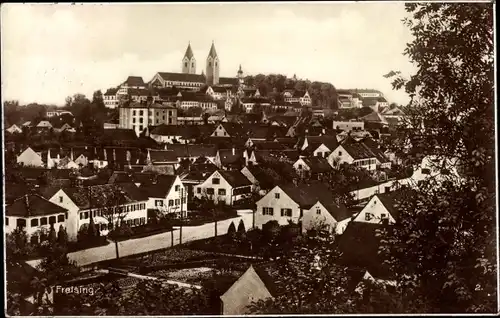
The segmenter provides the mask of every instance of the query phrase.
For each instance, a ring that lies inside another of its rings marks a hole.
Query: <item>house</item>
[[[215,145],[209,144],[170,144],[166,146],[166,150],[174,151],[175,155],[179,162],[186,159],[193,163],[200,158],[205,158],[214,163],[217,155],[217,149]]]
[[[351,131],[364,130],[364,122],[362,121],[355,121],[351,120],[353,121],[333,121],[333,129],[345,131]]]
[[[72,112],[65,110],[57,110],[53,111],[47,111],[46,113],[46,117],[49,118],[56,116],[61,116],[65,114],[72,116],[73,116]]]
[[[238,278],[233,283],[233,280],[229,281],[230,285],[227,289],[223,287],[219,289],[226,290],[223,295],[220,296],[221,302],[221,315],[239,315],[248,314],[248,307],[254,302],[267,299],[272,298],[275,293],[274,283],[268,274],[258,268],[257,269],[250,265],[250,267]]]
[[[147,223],[147,209],[148,197],[133,184],[125,184],[112,184],[96,185],[88,187],[70,187],[47,189],[44,195],[49,201],[66,209],[68,212],[66,223],[67,234],[70,241],[76,241],[79,231],[90,223],[92,217],[102,236],[107,235],[110,230],[121,222],[124,222],[130,226],[135,226],[142,225]],[[116,203],[121,212],[117,212],[110,216],[110,206],[104,197],[112,197],[117,190],[123,193],[123,202]]]
[[[256,226],[260,228],[269,221],[276,220],[281,225],[287,225],[291,221],[302,226],[302,231],[305,232],[309,230],[321,228],[330,232],[342,233],[351,219],[351,214],[344,205],[334,198],[330,190],[325,184],[318,182],[312,182],[308,184],[299,184],[293,183],[276,186],[257,202],[256,219]]]
[[[287,130],[286,128],[267,125],[260,125],[250,124],[243,127],[246,132],[246,136],[252,141],[271,141],[277,138],[281,138],[285,137]]]
[[[42,155],[41,152],[36,152],[28,146],[22,153],[17,156],[16,162],[24,166],[39,167],[44,167],[44,163],[42,159]]]
[[[312,154],[313,156],[317,156],[327,158],[338,146],[338,141],[336,136],[326,135],[322,136],[307,136],[302,140],[297,143],[297,148],[304,152],[308,154]]]
[[[289,91],[285,91],[283,94],[283,98],[285,102],[294,103],[300,103],[301,106],[310,106],[312,102],[311,98],[308,92],[306,91],[299,91],[297,90],[293,92],[293,93]]]
[[[237,202],[250,196],[252,192],[252,184],[248,178],[239,171],[235,170],[231,171],[217,170],[206,179],[205,181],[198,185],[194,186],[194,195],[198,198],[206,197],[210,200],[217,202],[223,202],[227,205],[233,205]]]
[[[163,124],[158,126],[152,127],[148,127],[150,137],[157,142],[165,144],[180,143],[184,144],[187,143],[194,142],[198,135],[197,131],[195,127],[189,126],[179,126],[167,125]]]
[[[367,126],[367,124],[377,125],[383,127],[387,127],[388,125],[388,123],[386,119],[379,113],[375,111],[362,117],[361,118],[362,121],[365,122],[365,126]]]
[[[42,232],[48,232],[52,224],[57,232],[60,226],[66,227],[66,224],[68,216],[68,210],[49,201],[37,194],[26,194],[18,198],[10,204],[6,205],[5,210],[5,232],[9,233],[13,231],[17,228],[21,228],[25,229],[27,234],[30,238],[31,242],[38,242],[38,238]]]
[[[40,120],[36,126],[38,128],[44,128],[48,129],[52,128],[52,124],[47,120],[41,120],[41,122]]]
[[[139,186],[141,190],[148,198],[147,209],[153,209],[165,214],[174,213],[178,214],[182,213],[184,217],[187,215],[187,211],[188,193],[179,176],[169,175],[160,175],[157,179],[151,183]]]
[[[117,96],[118,90],[117,88],[110,88],[106,90],[106,91],[103,95],[103,100],[106,107],[109,108],[113,109],[119,106],[119,100]]]
[[[372,138],[368,137],[361,140],[361,144],[362,143],[375,155],[377,168],[386,169],[390,169],[391,167],[391,163],[392,163],[386,155],[384,151],[380,148],[380,144]]]
[[[54,132],[59,133],[63,132],[64,131],[76,132],[70,124],[61,122],[63,123],[58,123],[53,125]]]
[[[349,143],[339,145],[327,158],[329,164],[333,167],[337,167],[339,164],[346,163],[360,167],[369,170],[376,170],[376,161],[377,163],[376,155],[372,153],[368,147],[362,143]]]
[[[231,149],[220,149],[218,150],[214,160],[214,164],[220,169],[230,169],[232,168],[240,170],[244,164],[244,160],[243,151],[239,149],[235,149],[234,147]]]
[[[120,88],[129,88],[142,89],[146,88],[146,86],[144,82],[142,77],[138,76],[128,76],[128,77],[120,86]]]
[[[211,135],[213,137],[224,137],[228,138],[235,137],[243,136],[244,135],[243,128],[241,124],[227,123],[221,123],[217,125],[215,129]]]
[[[203,119],[200,115],[199,117],[177,117],[177,125],[181,126],[182,125],[202,125],[204,124]]]
[[[80,166],[68,157],[64,157],[58,162],[57,167],[59,169],[76,169],[80,168]]]
[[[392,224],[396,223],[399,215],[399,211],[395,206],[397,199],[403,197],[402,191],[394,191],[396,192],[391,192],[375,194],[368,202],[360,212],[353,218],[353,222],[362,222],[382,224]]]
[[[161,150],[147,149],[147,157],[146,162],[148,166],[155,166],[159,167],[166,166],[170,166],[176,168],[179,166],[178,159],[174,151],[170,150]]]
[[[12,134],[17,133],[22,133],[22,129],[15,124],[11,125],[8,129],[7,127],[6,131]]]
[[[293,165],[298,175],[303,178],[307,178],[318,179],[323,175],[332,172],[332,167],[325,158],[317,156],[318,157],[300,157]]]
[[[271,105],[269,100],[265,98],[257,97],[253,97],[251,98],[241,98],[240,100],[240,104],[243,110],[247,113],[252,113],[257,108],[259,112],[263,109],[268,109]]]
[[[254,166],[250,165],[245,167],[240,172],[249,179],[253,186],[254,192],[261,194],[259,195],[264,195],[273,188],[276,184],[276,182],[271,175],[269,175],[262,167]]]

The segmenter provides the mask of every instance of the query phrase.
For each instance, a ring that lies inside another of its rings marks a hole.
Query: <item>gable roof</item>
[[[306,148],[312,151],[316,150],[321,144],[323,144],[331,150],[329,151],[332,151],[336,149],[339,143],[336,136],[334,135],[325,135],[323,136],[306,136],[305,139],[307,139],[308,144],[308,148]]]
[[[361,119],[366,122],[388,124],[386,120],[382,115],[377,112],[373,112],[369,114],[362,117]]]
[[[272,189],[276,184],[276,182],[271,175],[270,175],[264,170],[260,167],[259,166],[249,165],[250,166],[246,166],[246,168],[256,180],[259,184],[260,188],[265,190]]]
[[[156,183],[152,183],[141,185],[140,189],[141,189],[143,193],[149,197],[161,198],[166,197],[173,185],[177,178],[177,176],[173,175],[162,175],[157,179]]]
[[[222,165],[229,164],[237,163],[243,161],[243,151],[239,149],[234,149],[234,155],[233,153],[233,149],[219,149],[218,152],[220,161]]]
[[[239,171],[237,170],[228,171],[224,170],[218,170],[218,172],[233,188],[247,186],[251,186],[252,184],[248,178]]]
[[[127,84],[129,86],[145,86],[145,84],[142,77],[138,76],[129,76],[123,84]]]
[[[206,79],[205,76],[197,74],[178,73],[168,72],[158,72],[158,75],[165,81],[173,81],[188,82],[205,83]]]
[[[186,58],[190,59],[194,56],[190,43],[189,43],[185,53],[184,57],[188,57]]]
[[[324,184],[320,182],[312,182],[308,184],[301,184],[298,186],[292,183],[279,186],[288,196],[302,208],[309,209],[319,201],[328,211],[333,216],[337,222],[344,220],[352,216],[346,207],[341,203],[335,200],[331,190]]]
[[[342,146],[353,159],[356,160],[372,158],[375,158],[375,154],[372,153],[364,144],[360,143],[349,143],[347,144],[342,144]]]
[[[116,129],[107,129],[103,130],[103,139],[107,140],[132,141],[136,141],[138,138],[134,130],[132,129],[128,129],[118,128]]]
[[[328,162],[326,158],[320,157],[309,157],[305,158],[301,158],[304,162],[310,169],[311,173],[321,173],[328,172],[332,171],[332,167]]]
[[[174,151],[170,150],[162,150],[148,149],[149,154],[151,162],[154,164],[154,163],[173,162],[177,162],[177,157]]]
[[[216,145],[210,144],[168,144],[166,147],[167,150],[172,150],[177,157],[215,157],[217,152]]]
[[[238,78],[226,77],[219,77],[219,85],[231,85],[235,86],[239,85],[239,80]]]
[[[115,96],[118,90],[117,88],[111,88],[107,89],[105,93],[102,95],[111,96]]]
[[[10,204],[6,206],[6,215],[26,218],[30,217],[48,215],[67,212],[67,210],[49,201],[41,196],[37,194],[27,194],[21,197],[20,197],[15,200]]]
[[[103,193],[110,193],[114,191],[123,191],[125,198],[124,203],[129,203],[147,200],[148,198],[134,183],[123,183],[119,184],[104,184],[94,185],[90,187],[68,187],[61,189],[80,209],[97,208],[104,207]]]
[[[252,142],[254,149],[259,150],[283,150],[287,149],[287,146],[281,142],[275,141],[252,140]]]
[[[196,125],[181,126],[173,125],[168,125],[162,124],[157,126],[153,126],[150,130],[150,135],[169,136],[181,136],[182,139],[193,139],[199,136],[199,130]]]

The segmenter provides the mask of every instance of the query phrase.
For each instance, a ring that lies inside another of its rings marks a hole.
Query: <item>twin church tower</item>
[[[206,77],[208,85],[219,85],[219,70],[220,68],[219,59],[216,52],[214,43],[212,43],[208,56],[206,60]],[[186,52],[182,60],[182,73],[187,74],[196,74],[196,60],[193,53],[189,42]]]

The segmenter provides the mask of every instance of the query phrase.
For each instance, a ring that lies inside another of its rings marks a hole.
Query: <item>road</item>
[[[118,243],[119,253],[120,257],[122,257],[168,248],[172,246],[172,236],[171,232],[166,232],[155,235],[123,241]],[[68,254],[69,259],[74,261],[80,266],[85,266],[102,261],[116,258],[116,253],[115,244],[113,243],[107,245],[88,249],[74,252]],[[182,242],[185,243],[191,241],[213,237],[215,233],[215,227],[214,223],[210,223],[199,226],[189,227],[183,227],[182,232]],[[239,216],[228,220],[219,221],[217,228],[218,235],[226,234],[229,226],[233,221],[236,228],[242,219],[247,229],[252,225],[252,213],[243,213]],[[174,245],[179,245],[180,230],[174,230]],[[26,262],[31,266],[36,267],[40,260],[34,260]]]

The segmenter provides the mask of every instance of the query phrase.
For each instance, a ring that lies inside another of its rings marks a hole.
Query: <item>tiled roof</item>
[[[262,167],[250,165],[246,167],[258,182],[261,189],[271,189],[276,185],[276,181],[273,178],[273,177],[266,173],[266,171],[261,168]]]
[[[41,195],[33,194],[29,195],[27,194],[17,199],[11,204],[6,206],[6,215],[9,216],[23,217],[26,218],[34,216],[40,216],[53,214],[62,213],[66,212],[67,210],[45,199]]]
[[[162,198],[166,197],[175,181],[177,176],[173,175],[162,175],[160,179],[159,177],[157,181],[158,182],[144,185],[141,185],[140,189],[144,192],[143,193],[149,197]]]
[[[373,158],[375,158],[375,154],[372,153],[364,144],[360,143],[353,143],[351,144],[343,144],[342,146],[347,152],[354,160]]]
[[[218,172],[233,188],[238,187],[249,186],[253,184],[248,179],[248,178],[239,171],[238,170],[228,171],[223,170],[219,170]]]
[[[108,96],[112,96],[116,95],[116,94],[118,90],[117,88],[110,88],[103,94]]]
[[[280,188],[293,200],[302,208],[306,209],[310,208],[319,201],[335,219],[338,222],[346,219],[352,216],[346,207],[342,203],[336,202],[330,188],[328,188],[325,184],[318,182],[311,182],[311,183],[298,186],[292,183],[292,184],[281,185]]]
[[[147,96],[151,95],[152,96],[156,94],[152,91],[147,89],[137,88],[128,88],[127,91],[128,94],[132,96]]]
[[[316,148],[322,144],[323,144],[327,147],[332,151],[336,148],[337,148],[339,144],[336,136],[326,135],[322,136],[306,136],[308,143],[310,148],[314,148],[313,151],[317,149]],[[315,148],[310,146],[312,145],[310,144],[317,145]]]
[[[299,157],[299,152],[295,150],[258,150],[254,151],[256,158],[258,161],[267,159],[272,158],[280,160],[283,160],[279,158],[282,158],[289,161],[295,162]]]
[[[332,171],[332,167],[331,166],[325,158],[321,157],[309,157],[307,158],[303,158],[304,163],[309,167],[312,173],[322,173]]]
[[[147,195],[146,197],[134,183],[122,183],[120,184],[109,184],[95,185],[90,187],[80,187],[64,188],[62,189],[80,209],[96,208],[103,207],[111,203],[105,201],[105,196],[102,195],[106,193],[110,194],[116,191],[123,191],[124,195],[124,200],[121,204],[147,200]]]
[[[103,139],[109,140],[120,141],[126,140],[129,141],[136,141],[138,138],[134,130],[132,129],[125,129],[119,128],[117,129],[107,129],[103,130]]]
[[[163,124],[156,126],[150,130],[150,135],[169,136],[180,136],[184,139],[193,139],[199,136],[199,131],[198,127],[194,125],[183,126],[167,125]]]
[[[219,85],[232,85],[237,86],[239,84],[239,80],[240,79],[236,78],[220,77],[219,80]]]
[[[144,108],[155,109],[176,109],[176,108],[167,104],[153,103],[149,105],[145,103],[137,102],[132,102],[134,103],[126,104],[122,105],[121,108],[141,108],[146,109]],[[107,129],[104,131],[111,130],[117,130],[115,129]]]
[[[243,151],[239,149],[234,149],[234,156],[233,153],[233,149],[219,149],[218,152],[220,160],[222,165],[224,165],[242,162],[243,160]]]
[[[133,86],[131,87],[138,86],[136,87],[145,86],[145,84],[142,77],[138,76],[129,76],[125,82],[122,84],[126,84],[129,86]]]
[[[166,72],[158,72],[159,76],[162,77],[163,80],[168,81],[192,82],[203,83],[207,82],[205,76],[197,74],[178,73]]]
[[[177,157],[215,157],[217,152],[216,145],[206,144],[169,144],[166,149],[174,151]]]
[[[288,149],[286,145],[277,141],[266,141],[256,140],[251,142],[253,142],[253,148],[257,150],[283,150]]]
[[[177,157],[174,151],[168,150],[160,150],[148,149],[150,156],[151,161],[153,164],[156,163],[173,162],[177,162]]]
[[[276,138],[281,138],[286,136],[287,130],[285,127],[270,126],[266,125],[267,126],[257,125],[249,125],[243,127],[247,132],[248,137],[251,138],[260,139],[273,140]]]

